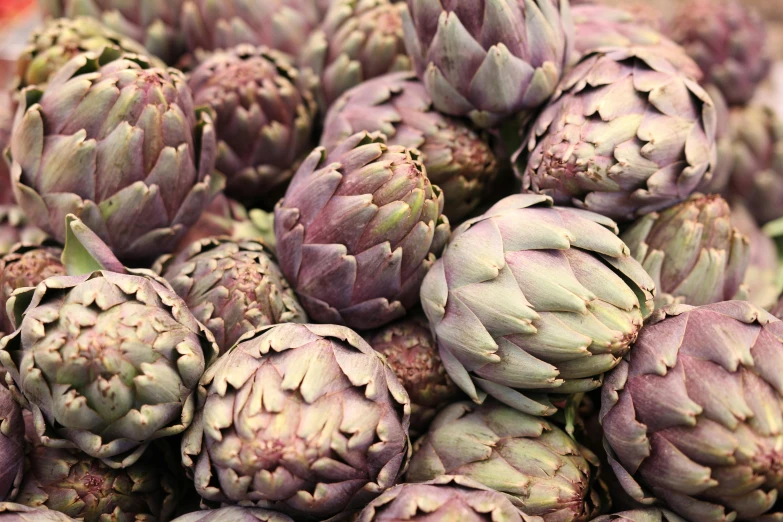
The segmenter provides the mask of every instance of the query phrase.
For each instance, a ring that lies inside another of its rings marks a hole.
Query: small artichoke
[[[773,239],[761,230],[745,206],[735,201],[732,205],[731,220],[733,226],[750,241],[750,259],[744,282],[748,292],[747,300],[759,307],[769,311],[775,304],[782,289],[778,282],[778,275],[780,271],[780,266],[777,248]]]
[[[630,353],[607,378],[602,393],[601,418],[610,465],[626,492],[639,502],[650,504],[656,499],[689,521],[776,520],[783,514],[775,505],[783,480],[783,386],[778,365],[783,363],[783,322],[744,301],[730,301],[700,307],[673,305],[657,312],[642,332]]]
[[[407,391],[411,401],[411,436],[424,433],[439,409],[454,401],[459,396],[459,390],[450,379],[437,352],[437,348],[425,317],[419,314],[415,314],[395,323],[390,324],[365,337],[372,348],[384,356],[399,380]]]
[[[167,280],[173,289],[185,302],[195,318],[211,331],[222,354],[232,347],[242,335],[263,326],[292,322],[301,323],[307,322],[307,317],[276,263],[273,254],[261,243],[251,240],[235,241],[224,237],[200,240],[192,244],[176,256],[165,256],[157,261],[152,270]]]
[[[406,53],[402,25],[402,12],[407,9],[404,3],[394,3],[390,0],[338,0],[332,4],[322,25],[312,33],[300,56],[301,68],[309,68],[319,79],[319,104],[326,109],[343,93],[369,79],[392,72],[412,70],[411,60]]]
[[[318,148],[306,158],[289,187],[285,197],[275,208],[275,233],[280,266],[311,319],[324,323],[343,324],[360,330],[379,327],[403,316],[417,304],[419,289],[424,276],[447,240],[450,229],[447,219],[442,215],[443,195],[438,187],[431,185],[417,151],[399,146],[386,146],[382,135],[363,132],[348,138],[327,155],[323,148]]]
[[[577,444],[562,430],[542,418],[528,415],[491,401],[481,406],[464,402],[450,405],[439,414],[433,422],[427,435],[417,442],[406,477],[409,482],[423,482],[444,475],[463,475],[507,496],[526,515],[539,517],[544,522],[575,521],[589,520],[592,510],[589,487],[591,471],[588,461],[583,457]]]
[[[120,54],[116,49],[106,48],[100,53],[82,53],[71,60],[52,77],[45,92],[33,86],[23,91],[24,101],[17,114],[10,150],[13,161],[12,172],[16,199],[31,221],[62,243],[65,237],[65,216],[72,213],[78,216],[108,244],[120,259],[134,261],[145,260],[172,250],[190,226],[195,223],[219,186],[212,174],[216,146],[214,130],[208,116],[194,112],[191,94],[181,72],[152,67],[150,62],[136,55]]]
[[[480,401],[488,394],[508,405],[535,416],[555,414],[555,408],[542,393],[568,394],[593,390],[601,385],[601,374],[615,367],[634,341],[653,304],[654,283],[617,235],[616,225],[606,217],[575,209],[551,207],[553,201],[545,196],[517,195],[501,200],[484,215],[467,221],[456,229],[442,256],[426,275],[421,290],[421,301],[439,348],[441,358],[451,378],[473,401]]]
[[[312,134],[317,108],[311,92],[305,88],[298,72],[287,57],[278,51],[247,45],[240,46],[214,54],[199,65],[190,75],[189,83],[196,107],[204,107],[209,111],[214,122],[218,139],[216,168],[227,177],[227,195],[247,203],[264,202],[271,209],[284,191],[302,157],[312,149],[313,141]]]
[[[47,447],[78,448],[113,468],[128,467],[138,460],[151,440],[180,433],[191,424],[194,413],[198,381],[217,350],[211,335],[189,312],[184,302],[172,291],[149,276],[97,271],[88,275],[51,277],[33,289],[16,291],[6,306],[18,331],[0,341],[0,362],[30,404],[37,432]]]
[[[520,522],[527,520],[505,496],[484,486],[477,482],[461,476],[441,476],[431,481],[420,484],[402,484],[388,490],[369,504],[360,514],[355,522],[476,522],[480,521],[503,522]]]
[[[679,11],[668,24],[670,37],[681,45],[696,62],[704,73],[703,82],[716,85],[731,105],[744,105],[752,98],[757,87],[769,72],[771,60],[767,45],[765,25],[761,17],[743,2],[736,0],[688,0],[681,3]]]
[[[253,504],[285,513],[299,520],[323,520],[342,512],[358,511],[384,490],[392,486],[406,466],[410,453],[408,434],[410,406],[406,392],[382,357],[352,331],[341,326],[284,324],[260,329],[246,337],[208,369],[203,379],[199,412],[182,441],[182,463],[193,472],[196,489],[203,498],[212,502]]]
[[[40,229],[30,224],[27,218],[19,207],[11,205],[0,205],[0,257],[10,253],[15,244],[19,243],[28,244],[41,244],[47,237],[46,233]]]
[[[24,443],[25,426],[21,407],[15,400],[8,388],[0,383],[0,501],[16,497],[23,476],[25,448]]]
[[[694,194],[686,201],[659,213],[655,212],[644,216],[631,225],[621,236],[634,257],[654,280],[657,291],[655,303],[656,309],[674,302],[695,305],[708,304],[745,296],[748,289],[742,285],[750,261],[751,249],[749,239],[732,225],[730,207],[721,196]]]
[[[346,93],[333,104],[327,115],[320,144],[329,151],[345,139],[360,131],[381,132],[387,137],[387,144],[414,148],[422,152],[421,160],[427,170],[427,177],[444,192],[444,213],[453,221],[461,220],[475,209],[486,195],[499,171],[498,163],[486,137],[473,130],[466,122],[440,114],[434,108],[425,88],[411,71],[387,75],[365,82]]]
[[[470,117],[478,127],[489,128],[522,111],[533,114],[553,94],[565,69],[571,61],[573,25],[568,0],[476,0],[472,1],[408,0],[409,10],[403,12],[405,43],[417,73],[430,95],[437,110],[449,115]]]
[[[523,182],[523,190],[552,196],[557,204],[571,205],[621,220],[630,220],[648,213],[664,209],[684,200],[700,186],[711,179],[717,156],[715,143],[716,121],[714,104],[705,91],[694,81],[679,71],[653,48],[635,47],[610,49],[589,55],[565,77],[553,99],[534,124],[527,147],[529,155],[524,155],[524,147],[517,152],[517,166]]]
[[[680,517],[669,511],[656,508],[648,508],[646,509],[640,509],[622,512],[614,514],[601,516],[592,520],[592,522],[688,522]]]
[[[200,511],[187,514],[179,517],[171,522],[293,522],[291,518],[283,514],[259,508],[248,508],[236,506],[231,506],[214,510]]]
[[[46,509],[38,509],[10,502],[0,502],[0,522],[76,522],[74,519],[62,513]]]

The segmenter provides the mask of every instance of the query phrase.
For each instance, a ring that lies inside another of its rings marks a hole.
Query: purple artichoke
[[[16,105],[12,91],[5,89],[0,89],[0,207],[7,205],[15,204],[12,188],[10,173],[10,166],[4,152],[10,143]]]
[[[596,518],[591,522],[688,522],[668,510],[663,510],[656,508],[647,508],[621,512],[616,514],[606,515]]]
[[[0,505],[0,522],[76,522],[74,519],[62,513],[53,510],[33,508],[19,504],[8,502],[2,502]]]
[[[291,518],[283,514],[259,508],[248,508],[236,506],[231,506],[213,510],[199,511],[180,516],[171,522],[293,522]]]
[[[40,229],[30,224],[27,218],[19,207],[11,205],[0,205],[0,257],[10,253],[15,244],[20,243],[29,245],[36,244],[41,244],[47,237],[46,233]]]
[[[15,400],[10,390],[0,383],[0,499],[4,500],[16,498],[23,475],[25,450],[24,443],[25,426],[21,407]]]
[[[780,270],[777,247],[773,239],[761,230],[745,206],[739,202],[733,202],[731,216],[732,226],[736,227],[750,242],[750,259],[744,282],[748,292],[747,300],[758,307],[768,310],[774,306],[777,300],[781,289],[778,283],[778,274]]]

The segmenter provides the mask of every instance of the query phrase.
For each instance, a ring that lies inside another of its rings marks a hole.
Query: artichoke
[[[729,184],[734,164],[733,139],[730,124],[730,109],[720,90],[713,85],[708,85],[704,88],[714,103],[716,115],[716,133],[715,137],[717,154],[717,160],[713,170],[712,178],[702,183],[698,190],[706,194],[717,193],[724,194]]]
[[[72,213],[79,217],[106,242],[121,259],[134,261],[145,260],[172,250],[190,226],[194,224],[219,187],[218,179],[211,176],[216,148],[214,130],[208,116],[194,112],[192,97],[181,72],[152,67],[150,62],[137,55],[122,55],[116,49],[106,48],[100,53],[83,53],[72,59],[52,77],[45,92],[33,86],[23,91],[24,101],[17,114],[10,150],[13,161],[12,171],[16,200],[32,221],[62,243],[65,236],[65,215]]]
[[[486,195],[499,170],[498,163],[486,137],[476,132],[463,121],[445,116],[434,110],[431,99],[412,71],[387,75],[366,82],[344,94],[331,107],[327,115],[320,144],[329,150],[358,131],[381,132],[386,136],[388,145],[399,145],[419,150],[430,181],[444,191],[444,213],[452,220],[461,220],[478,206]]]
[[[744,301],[730,301],[699,307],[676,305],[658,311],[643,330],[631,352],[607,378],[602,393],[601,417],[610,464],[626,492],[639,502],[650,504],[654,500],[650,494],[685,519],[695,521],[778,520],[783,512],[774,507],[783,481],[783,413],[782,409],[783,385],[777,365],[783,358],[783,322]]]
[[[20,243],[29,244],[41,244],[47,237],[43,231],[29,223],[27,218],[19,207],[8,205],[0,205],[0,256],[4,256],[10,252],[15,244]]]
[[[439,409],[454,401],[458,397],[459,391],[448,375],[438,354],[437,349],[425,317],[416,314],[386,326],[368,335],[366,339],[372,348],[384,356],[399,380],[407,391],[411,401],[411,435],[423,434]]]
[[[476,125],[487,128],[496,126],[505,119],[522,111],[533,113],[553,94],[564,70],[571,61],[573,25],[568,0],[477,0],[465,2],[434,0],[408,0],[409,11],[402,12],[406,46],[417,73],[431,96],[436,109],[449,115],[470,117]]]
[[[179,27],[179,13],[183,0],[132,0],[39,0],[45,16],[74,18],[80,16],[89,16],[100,20],[108,27],[142,44],[149,52],[170,64],[174,64],[185,50]]]
[[[686,201],[659,213],[655,212],[642,217],[623,233],[621,238],[630,249],[633,256],[653,278],[657,291],[655,304],[657,308],[676,302],[697,305],[708,304],[746,296],[747,288],[742,285],[750,261],[751,249],[749,239],[732,226],[729,204],[718,195],[708,196],[694,194]]]
[[[248,203],[263,201],[271,208],[280,197],[293,174],[299,160],[312,149],[312,132],[317,109],[313,96],[304,86],[298,72],[284,54],[262,47],[241,45],[232,49],[214,54],[199,65],[190,75],[189,83],[196,107],[206,107],[215,123],[218,145],[216,168],[227,177],[227,193],[232,197]]]
[[[412,63],[405,50],[402,25],[402,12],[407,9],[404,3],[393,3],[389,0],[338,0],[332,4],[322,25],[312,33],[300,56],[300,67],[309,68],[319,79],[319,104],[326,109],[343,93],[369,79],[392,72],[412,70]]]
[[[557,204],[571,205],[593,211],[615,219],[630,220],[645,214],[664,209],[686,199],[700,184],[710,181],[716,161],[716,121],[714,103],[697,83],[680,72],[653,48],[635,47],[609,49],[604,52],[590,54],[565,77],[552,102],[539,116],[530,134],[527,157],[523,153],[524,147],[516,152],[518,173],[523,178],[523,190],[552,196]]]
[[[382,357],[352,331],[341,326],[284,324],[260,329],[246,337],[207,370],[203,379],[198,414],[182,441],[182,463],[193,472],[196,489],[205,500],[213,502],[252,504],[289,514],[298,520],[323,520],[342,512],[358,511],[384,490],[392,486],[407,464],[410,453],[408,434],[410,406],[406,392]]]
[[[601,385],[600,375],[617,365],[636,337],[653,304],[654,283],[617,235],[616,224],[607,218],[580,210],[551,207],[553,201],[545,196],[517,195],[501,200],[484,215],[467,221],[456,229],[443,255],[428,273],[421,288],[421,301],[437,342],[442,360],[453,381],[474,401],[480,401],[488,394],[508,405],[534,415],[552,415],[556,410],[542,393],[568,394],[593,390]]]
[[[16,107],[13,94],[10,90],[0,88],[0,157],[0,189],[0,207],[16,203],[13,196],[9,165],[4,153],[10,141],[13,124],[14,114]]]
[[[582,455],[578,446],[565,432],[540,417],[531,416],[493,402],[480,405],[464,402],[450,405],[439,414],[433,422],[427,435],[417,442],[406,477],[409,482],[423,482],[444,475],[463,475],[507,496],[526,515],[539,517],[544,522],[575,521],[588,520],[591,514],[591,504],[589,486],[591,472],[589,463]]]
[[[388,490],[368,505],[361,513],[356,522],[418,521],[425,522],[472,522],[476,521],[509,522],[521,522],[526,519],[506,497],[483,486],[479,483],[461,476],[441,476],[431,481],[421,484],[402,484]]]
[[[201,511],[195,512],[178,517],[173,522],[293,522],[288,516],[272,511],[256,508],[248,508],[236,506],[231,506],[215,510]]]
[[[447,240],[450,229],[447,219],[442,215],[443,193],[431,184],[415,149],[384,145],[382,135],[362,132],[347,139],[327,155],[323,148],[318,148],[306,158],[289,187],[285,197],[275,208],[275,232],[280,268],[297,293],[310,318],[323,323],[344,324],[352,328],[367,329],[378,327],[402,317],[417,304],[419,288],[426,273]]]
[[[278,267],[270,250],[261,243],[252,240],[234,241],[224,237],[202,240],[192,244],[176,256],[165,256],[157,261],[152,270],[167,280],[173,289],[185,302],[195,318],[211,331],[222,353],[232,347],[241,336],[262,326],[291,322],[302,323],[307,322],[307,317]]]
[[[773,239],[760,229],[747,209],[740,202],[734,202],[732,206],[731,220],[733,226],[750,241],[750,258],[748,268],[745,275],[744,285],[748,290],[748,301],[763,309],[771,309],[775,304],[782,289],[778,281],[778,275],[780,267],[777,248]]]
[[[10,502],[2,502],[0,505],[0,522],[76,522],[71,517],[59,512],[46,509],[38,509]]]
[[[767,47],[765,24],[761,17],[742,2],[735,0],[689,0],[680,4],[680,10],[668,24],[670,37],[683,46],[703,71],[705,83],[715,84],[731,105],[745,105],[752,97],[757,87],[769,72],[771,60]]]
[[[0,499],[16,498],[24,469],[24,441],[25,427],[21,408],[15,400],[8,388],[0,384]]]
[[[591,522],[686,522],[684,519],[667,510],[663,510],[656,508],[649,508],[647,509],[639,509],[608,515],[600,516]]]

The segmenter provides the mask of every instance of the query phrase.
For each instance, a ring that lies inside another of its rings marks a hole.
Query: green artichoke
[[[4,256],[10,252],[15,244],[19,243],[30,244],[41,244],[47,237],[45,232],[38,228],[29,224],[28,220],[20,208],[12,205],[0,205],[0,256]]]
[[[134,261],[145,260],[172,250],[190,226],[194,224],[220,186],[216,177],[212,176],[216,146],[214,130],[208,116],[194,112],[192,97],[181,72],[151,67],[151,62],[135,55],[122,55],[116,49],[106,48],[100,53],[83,53],[72,59],[52,77],[45,92],[33,86],[23,91],[24,101],[17,115],[10,149],[13,162],[12,171],[16,200],[31,220],[62,243],[65,235],[65,215],[72,213],[78,216],[108,244],[120,259]]]
[[[749,239],[732,226],[729,204],[718,195],[708,196],[694,194],[686,201],[660,213],[654,212],[639,219],[622,234],[621,238],[654,281],[657,291],[655,303],[656,309],[674,302],[696,305],[708,304],[746,296],[747,288],[742,285],[750,261],[751,249]]]
[[[222,354],[232,347],[242,335],[263,326],[292,322],[307,323],[307,317],[276,263],[272,252],[261,243],[252,240],[236,241],[224,237],[201,240],[192,244],[176,256],[164,256],[155,263],[153,270],[167,280],[173,289],[185,302],[195,318],[211,331]]]
[[[330,151],[342,141],[359,131],[382,132],[387,138],[388,145],[397,145],[418,149],[430,181],[444,191],[444,213],[452,220],[461,220],[475,209],[487,194],[500,168],[486,136],[474,131],[466,122],[445,116],[434,110],[431,99],[413,72],[403,72],[383,76],[363,83],[340,97],[331,107],[327,115],[320,144]]]
[[[21,407],[15,400],[8,388],[0,383],[0,499],[16,498],[23,475],[25,450],[24,443],[25,426]]]
[[[397,322],[387,325],[367,336],[366,340],[372,348],[384,356],[410,397],[411,405],[411,436],[424,433],[439,409],[456,400],[459,394],[459,390],[449,377],[437,352],[437,348],[425,317],[419,314],[415,314]]]
[[[523,148],[516,152],[518,174],[522,177],[523,190],[552,196],[557,204],[572,205],[617,219],[630,220],[648,213],[664,209],[684,200],[702,184],[710,181],[717,158],[715,140],[716,124],[715,107],[708,95],[697,83],[680,72],[653,47],[610,48],[603,52],[590,54],[564,78],[552,102],[539,116],[531,132],[526,155]]]
[[[392,72],[412,70],[411,60],[406,53],[402,25],[402,12],[406,10],[405,3],[393,3],[389,0],[338,0],[333,3],[319,29],[313,32],[300,54],[300,66],[311,70],[319,79],[319,104],[326,109],[343,93],[367,80]]]
[[[371,502],[361,513],[355,522],[419,521],[424,522],[477,522],[481,521],[502,522],[521,522],[527,519],[505,496],[465,477],[457,476],[441,476],[433,480],[422,484],[402,484],[388,490]]]
[[[46,509],[38,509],[9,502],[0,502],[0,522],[77,522],[70,517],[62,513]]]
[[[447,240],[450,229],[447,218],[442,216],[443,194],[437,186],[431,185],[416,150],[397,146],[385,146],[383,135],[361,132],[347,139],[327,154],[323,148],[318,148],[306,158],[289,187],[285,197],[275,208],[275,233],[280,267],[299,297],[310,318],[323,323],[344,324],[352,328],[367,329],[378,327],[402,317],[417,304],[419,289],[424,276]]]
[[[534,415],[552,415],[556,410],[543,393],[568,394],[593,390],[601,385],[600,375],[616,366],[634,341],[645,318],[652,312],[654,283],[617,235],[616,225],[606,217],[576,209],[551,207],[553,201],[545,196],[515,195],[500,201],[484,215],[467,221],[456,229],[443,255],[426,275],[421,288],[421,301],[438,344],[441,357],[450,377],[473,401],[481,401],[488,394],[508,405]]]
[[[663,510],[656,508],[649,508],[647,509],[640,509],[608,515],[600,516],[591,522],[688,522],[668,510]]]
[[[215,510],[200,511],[184,515],[177,518],[171,522],[294,522],[288,516],[272,511],[256,508],[248,508],[236,506],[231,506]]]
[[[735,201],[732,205],[731,220],[733,226],[750,241],[750,260],[745,276],[744,285],[748,290],[747,300],[759,307],[768,310],[774,306],[783,287],[778,281],[780,266],[777,248],[773,239],[760,229],[744,205]]]
[[[184,0],[40,0],[41,7],[45,16],[75,18],[81,16],[88,16],[101,20],[107,27],[140,43],[151,53],[169,64],[174,64],[184,51],[184,44],[179,27],[180,8]]]
[[[771,62],[767,42],[764,20],[743,2],[735,0],[690,0],[680,3],[680,10],[667,25],[671,37],[682,46],[704,72],[703,82],[717,85],[730,105],[745,105],[752,97],[757,87],[768,74]]]
[[[227,177],[227,194],[248,204],[262,201],[271,209],[284,191],[302,157],[313,148],[313,129],[317,106],[311,92],[304,85],[297,70],[283,53],[262,47],[241,45],[226,51],[217,52],[199,65],[190,75],[189,83],[196,107],[206,107],[215,123],[218,142],[216,168]]]
[[[602,393],[601,418],[610,465],[626,492],[637,501],[648,504],[659,500],[683,518],[694,521],[778,520],[783,512],[775,505],[783,480],[783,386],[778,365],[783,359],[783,322],[744,301],[731,301],[698,307],[677,304],[659,311],[642,331],[631,352],[607,378]]]
[[[212,502],[252,504],[286,513],[299,520],[323,520],[336,515],[360,510],[372,499],[393,485],[406,466],[410,453],[408,434],[410,404],[406,392],[382,357],[352,331],[341,326],[284,324],[260,329],[247,336],[209,368],[203,378],[198,413],[182,442],[182,462],[193,473],[196,489],[203,498]]]
[[[74,19],[51,19],[29,37],[27,45],[23,50],[17,61],[18,88],[36,85],[43,88],[57,71],[75,56],[83,52],[91,51],[98,52],[107,47],[113,48],[119,51],[146,57],[149,53],[141,44],[110,29],[94,18],[86,17],[78,17]],[[151,59],[155,67],[166,67],[159,60]]]
[[[439,414],[433,422],[427,435],[417,442],[406,477],[409,482],[423,482],[444,475],[463,475],[507,496],[526,515],[539,517],[544,522],[575,521],[589,520],[592,510],[589,487],[591,471],[589,463],[582,455],[579,447],[565,432],[540,417],[531,416],[493,402],[480,405],[464,402],[450,405]]]

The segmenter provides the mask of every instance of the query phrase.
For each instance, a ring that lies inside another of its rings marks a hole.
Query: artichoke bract
[[[628,228],[621,236],[633,255],[653,278],[657,291],[655,303],[657,308],[676,302],[694,305],[701,305],[745,297],[747,290],[743,283],[750,261],[751,249],[749,239],[732,225],[729,204],[718,195],[706,196],[696,193],[686,201],[659,213],[645,215]]]
[[[411,435],[423,434],[439,409],[454,401],[459,396],[459,391],[449,377],[438,354],[436,345],[425,317],[419,313],[394,323],[390,324],[367,336],[366,339],[372,348],[384,356],[398,378],[407,391],[411,401]]]
[[[436,417],[427,435],[417,442],[406,478],[408,482],[423,482],[444,475],[463,475],[507,496],[527,516],[538,516],[545,522],[589,520],[592,510],[589,487],[591,471],[589,462],[583,457],[577,444],[562,430],[542,418],[531,416],[491,401],[481,406],[465,402],[450,405]]]
[[[324,323],[342,324],[359,329],[375,328],[400,318],[417,304],[420,285],[426,273],[447,240],[450,230],[447,218],[442,215],[443,195],[439,188],[431,184],[415,149],[385,145],[383,135],[361,132],[347,139],[329,153],[319,147],[307,157],[293,179],[284,199],[275,208],[275,233],[280,267],[311,319]]]
[[[182,441],[182,463],[193,472],[196,489],[203,498],[212,502],[253,504],[285,513],[299,520],[323,520],[336,515],[360,510],[373,498],[393,485],[406,466],[410,453],[408,434],[410,406],[407,394],[384,359],[351,330],[342,326],[284,324],[262,328],[247,336],[208,369],[203,379],[198,414]]]
[[[263,509],[255,508],[248,508],[236,506],[231,506],[214,510],[200,511],[182,515],[171,522],[293,522],[291,518],[283,514]]]
[[[419,77],[426,87],[437,110],[450,115],[470,117],[479,127],[489,128],[522,111],[534,112],[552,95],[571,59],[573,26],[568,0],[477,0],[468,2],[435,0],[408,0],[409,10],[403,12],[406,47]]]
[[[388,490],[368,505],[357,518],[356,522],[416,521],[427,522],[477,522],[481,521],[502,522],[520,522],[527,520],[505,496],[484,486],[477,482],[461,476],[442,476],[428,482],[419,484],[402,484]]]
[[[689,0],[679,4],[680,10],[667,25],[670,36],[681,45],[696,62],[704,73],[703,82],[716,85],[731,105],[743,105],[751,99],[757,87],[769,72],[771,61],[767,44],[765,24],[761,16],[744,3],[734,0]]]
[[[331,107],[327,115],[320,144],[329,151],[342,141],[360,131],[380,132],[387,136],[387,145],[399,145],[419,150],[429,179],[444,192],[444,213],[452,220],[460,220],[474,210],[486,195],[499,171],[498,163],[487,139],[462,120],[442,115],[435,110],[425,88],[412,71],[390,74],[365,82],[344,94]]]
[[[192,89],[195,106],[208,109],[215,124],[218,141],[216,168],[227,177],[226,191],[229,196],[247,203],[265,202],[269,209],[273,207],[293,175],[298,162],[313,146],[312,132],[317,109],[312,93],[305,87],[299,73],[284,54],[264,47],[242,45],[216,53],[200,64],[190,75],[188,85]]]
[[[45,509],[38,509],[10,502],[2,502],[0,505],[0,522],[76,522],[74,519],[62,513],[56,511]]]
[[[761,308],[768,310],[774,306],[783,288],[778,280],[778,274],[780,270],[777,247],[773,239],[761,230],[745,206],[739,202],[732,202],[731,207],[731,217],[732,225],[750,240],[750,258],[743,285],[747,287],[748,296],[746,300]]]
[[[31,225],[24,213],[19,207],[11,205],[0,205],[0,256],[3,256],[11,252],[15,244],[20,243],[29,245],[34,244],[41,244],[47,237],[46,233],[37,227]]]
[[[320,80],[318,88],[320,105],[326,109],[343,93],[369,79],[393,72],[410,70],[412,66],[403,42],[402,13],[406,8],[405,3],[393,3],[389,0],[339,0],[333,3],[319,29],[313,32],[301,52],[299,63],[302,68],[309,67]]]
[[[557,204],[576,206],[620,220],[630,220],[648,213],[664,209],[684,200],[702,184],[711,179],[717,156],[715,141],[716,119],[714,104],[705,91],[694,81],[678,70],[652,47],[612,48],[588,55],[563,80],[552,101],[539,116],[531,131],[526,154],[524,145],[517,153],[517,172],[522,178],[523,190],[552,196]]]
[[[97,271],[87,275],[51,277],[36,287],[16,291],[8,302],[7,309],[18,330],[0,341],[0,362],[29,403],[38,435],[47,446],[79,449],[114,468],[127,467],[137,461],[152,440],[182,432],[191,424],[196,403],[195,394],[199,379],[217,351],[212,335],[191,315],[185,304],[174,292],[150,276]]]
[[[241,336],[262,326],[292,322],[307,323],[307,317],[293,292],[281,273],[270,250],[261,243],[252,240],[236,241],[224,237],[197,241],[176,256],[165,256],[157,261],[152,270],[167,280],[173,289],[185,302],[195,318],[212,332],[221,351],[225,352],[235,344]]]
[[[617,513],[616,514],[606,515],[596,518],[591,522],[688,522],[675,514],[667,510],[663,510],[656,508],[649,508],[647,509],[639,509]]]
[[[107,48],[100,53],[82,53],[68,62],[51,78],[45,92],[33,86],[23,91],[23,100],[17,113],[10,149],[13,161],[12,172],[16,199],[31,221],[63,244],[65,236],[65,216],[72,213],[81,219],[105,241],[120,259],[134,261],[150,259],[172,250],[190,226],[195,223],[219,187],[218,178],[212,175],[216,146],[214,129],[208,115],[194,112],[192,97],[181,72],[152,67],[146,58]]]
[[[25,428],[22,410],[9,389],[0,383],[0,499],[16,498],[24,472],[25,444],[24,437]]]
[[[543,393],[568,394],[593,390],[601,385],[601,374],[615,367],[634,341],[653,304],[654,283],[617,235],[616,225],[606,217],[576,209],[552,207],[552,199],[538,195],[515,195],[502,200],[481,216],[467,221],[456,229],[442,256],[427,274],[421,288],[421,301],[439,348],[441,358],[451,378],[473,401],[481,401],[488,394],[505,404],[534,415],[551,415],[556,410]]]
[[[602,393],[601,420],[611,467],[626,492],[637,501],[650,504],[656,499],[687,520],[749,520],[778,519],[782,513],[774,508],[783,479],[783,412],[781,408],[783,385],[778,367],[783,361],[783,322],[744,301],[730,301],[704,306],[674,305],[658,311],[642,332],[630,353],[607,378]]]

